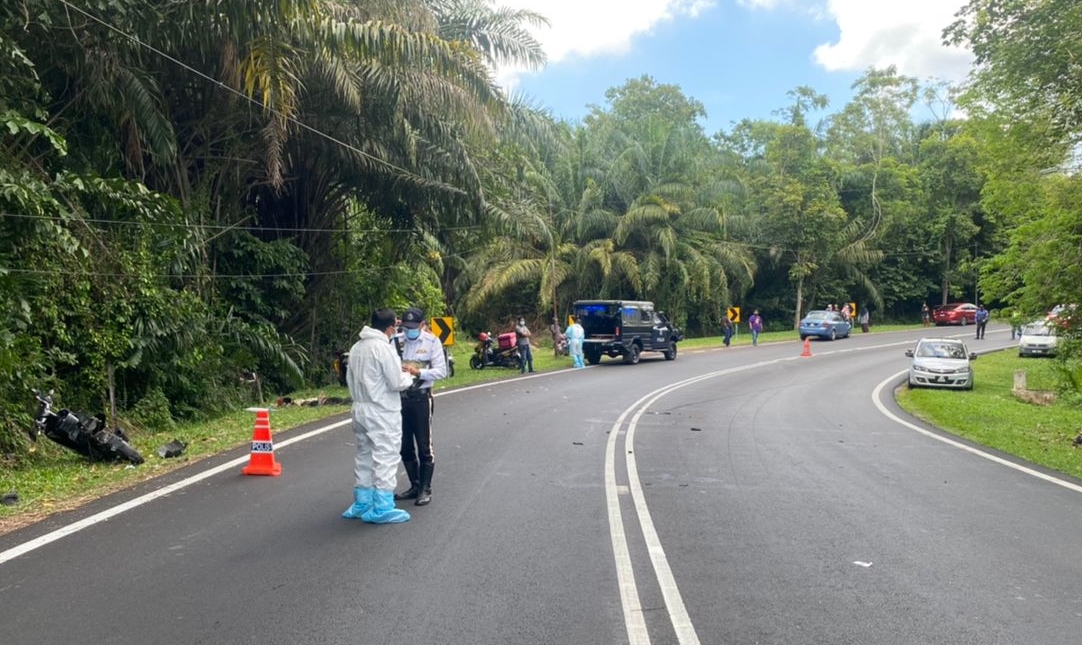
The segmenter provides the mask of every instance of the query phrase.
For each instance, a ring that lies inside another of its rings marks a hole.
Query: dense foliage
[[[971,1],[945,36],[974,48],[979,64],[960,101],[967,119],[952,118],[951,87],[921,84],[890,69],[866,71],[850,102],[831,113],[828,97],[796,87],[773,121],[747,119],[720,133],[702,131],[703,105],[674,86],[642,76],[610,89],[581,123],[556,122],[541,109],[505,94],[493,81],[493,64],[544,65],[544,55],[528,29],[546,24],[542,16],[473,0],[286,0],[272,3],[139,0],[10,0],[0,10],[0,452],[24,456],[31,388],[57,388],[65,406],[112,410],[155,431],[172,418],[201,416],[294,388],[329,383],[332,353],[348,346],[373,307],[420,305],[433,315],[455,315],[460,334],[499,328],[521,315],[543,327],[579,297],[640,297],[654,300],[692,333],[715,333],[726,307],[759,308],[771,327],[791,327],[808,308],[854,301],[878,319],[915,319],[922,301],[976,300],[1040,315],[1054,303],[1082,302],[1079,185],[1069,161],[1079,138],[1078,85],[1059,83],[1073,71],[1072,36],[1082,19],[1073,3],[990,0]]]

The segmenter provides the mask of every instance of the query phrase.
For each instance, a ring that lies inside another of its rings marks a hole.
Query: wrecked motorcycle
[[[36,436],[43,434],[51,440],[86,457],[91,461],[117,461],[126,460],[135,465],[142,464],[145,458],[130,444],[130,440],[120,428],[110,429],[106,426],[104,415],[97,415],[83,419],[65,408],[56,413],[52,408],[52,390],[46,395],[34,389],[34,394],[38,403],[38,409],[34,419],[34,423],[36,434],[32,438],[36,440]]]

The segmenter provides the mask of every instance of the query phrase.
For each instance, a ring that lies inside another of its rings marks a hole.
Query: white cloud
[[[696,17],[721,3],[732,2],[749,10],[793,12],[808,20],[835,22],[840,33],[836,42],[824,43],[808,54],[817,64],[828,71],[862,72],[869,67],[883,68],[895,64],[899,73],[921,79],[932,77],[955,82],[964,80],[973,59],[968,51],[942,46],[942,32],[967,0],[495,0],[496,5],[534,10],[548,18],[551,26],[534,31],[551,64],[577,57],[619,56],[630,51],[635,36],[649,33],[660,23],[680,17]],[[497,69],[497,81],[506,88],[514,89],[525,70],[514,68]]]
[[[544,15],[549,21],[550,27],[536,30],[535,35],[543,46],[550,64],[575,56],[619,55],[629,52],[633,36],[649,32],[656,24],[682,16],[695,17],[716,4],[717,0],[497,0],[497,5],[517,9],[529,9]],[[506,87],[513,87],[522,69],[500,69],[497,78]]]
[[[823,15],[836,22],[840,30],[839,41],[818,46],[814,53],[814,60],[827,71],[862,71],[870,66],[880,68],[894,64],[900,73],[921,79],[932,77],[952,81],[964,80],[973,58],[966,50],[942,46],[942,32],[954,19],[954,15],[964,4],[966,0],[828,0]],[[775,0],[749,0],[757,4],[770,4]]]
[[[754,8],[763,8],[770,9],[775,7],[785,0],[737,0],[737,4]]]

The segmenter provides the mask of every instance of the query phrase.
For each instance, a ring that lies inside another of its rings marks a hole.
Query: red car
[[[934,322],[937,326],[948,325],[961,325],[974,324],[976,313],[978,309],[976,305],[969,303],[949,303],[935,308],[933,315]]]
[[[1071,325],[1072,319],[1078,308],[1078,304],[1061,304],[1055,306],[1047,313],[1046,320],[1050,322],[1054,322],[1063,328],[1067,328]]]

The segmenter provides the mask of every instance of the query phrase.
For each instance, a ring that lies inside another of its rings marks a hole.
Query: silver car
[[[970,353],[963,342],[955,339],[937,338],[924,338],[918,341],[914,349],[906,350],[905,355],[912,359],[908,372],[908,387],[937,387],[972,390],[974,381],[973,370],[971,362],[977,359],[977,354]]]
[[[1025,325],[1022,329],[1019,344],[1019,357],[1034,356],[1054,356],[1056,352],[1057,338],[1055,325],[1045,321],[1039,321]]]

